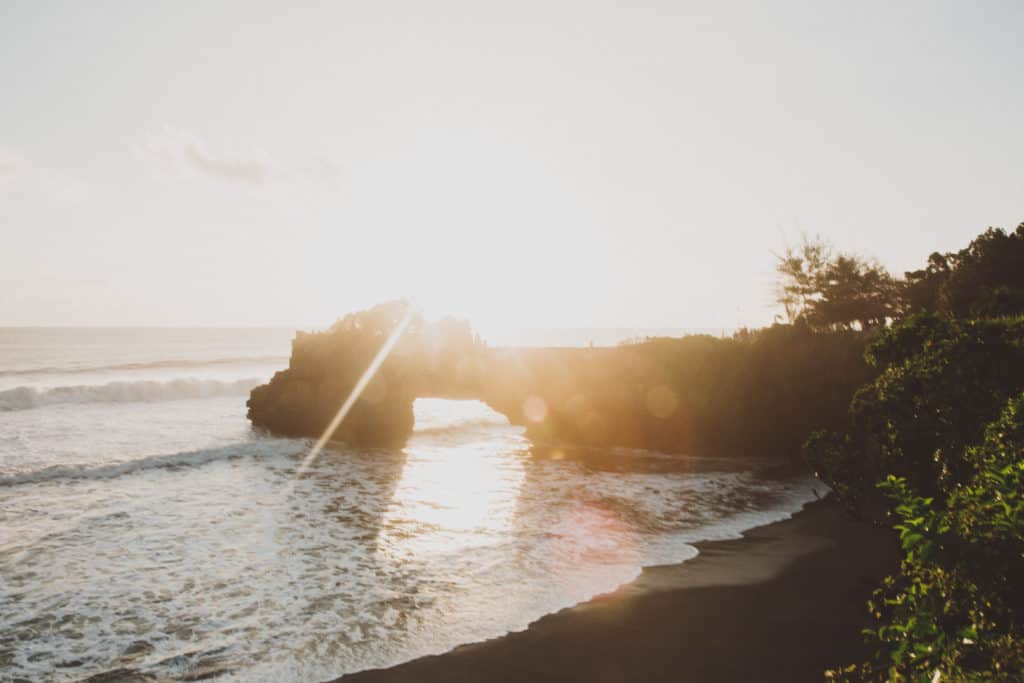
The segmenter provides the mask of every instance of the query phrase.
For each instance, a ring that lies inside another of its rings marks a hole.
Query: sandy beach
[[[700,556],[681,565],[650,567],[635,581],[610,594],[538,620],[526,630],[485,642],[463,646],[443,655],[422,658],[390,669],[359,672],[337,680],[344,683],[363,683],[415,681],[678,681],[707,683],[747,681],[790,683],[821,680],[824,669],[861,660],[867,655],[860,633],[867,621],[866,601],[881,578],[897,568],[897,544],[893,533],[850,520],[830,498],[809,505],[791,519],[749,531],[742,539],[699,544]]]

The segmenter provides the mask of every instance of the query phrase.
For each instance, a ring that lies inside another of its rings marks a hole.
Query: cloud
[[[0,183],[12,180],[23,173],[26,169],[27,165],[23,157],[19,156],[9,149],[0,146]]]
[[[312,155],[287,158],[272,157],[258,148],[245,153],[219,150],[215,153],[194,135],[165,126],[161,131],[148,137],[144,143],[136,147],[136,156],[150,164],[154,164],[164,173],[176,176],[201,176],[242,185],[255,186],[272,183],[319,185],[334,189],[345,179],[343,169],[329,156],[319,151]]]
[[[228,154],[216,154],[207,150],[197,139],[185,133],[166,128],[158,134],[151,136],[139,149],[141,156],[157,162],[165,171],[175,173],[189,172],[216,179],[245,184],[262,184],[277,174],[276,170],[263,153],[252,153],[248,155]]]
[[[270,168],[265,162],[255,159],[230,158],[213,156],[195,144],[189,144],[184,147],[183,154],[185,160],[193,169],[205,174],[230,180],[249,183],[263,183],[270,174]]]
[[[0,189],[5,199],[13,199],[24,202],[42,201],[49,205],[64,203],[77,204],[92,196],[96,191],[92,183],[67,171],[63,168],[40,164],[34,159],[30,161],[10,148],[0,145]]]

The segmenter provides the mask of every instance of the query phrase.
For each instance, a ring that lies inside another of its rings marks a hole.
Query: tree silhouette
[[[869,329],[883,325],[898,314],[900,307],[900,295],[899,284],[880,263],[852,254],[833,254],[833,248],[819,237],[809,238],[805,235],[799,247],[788,246],[778,260],[777,302],[782,305],[790,322],[802,322],[817,330],[832,330]]]

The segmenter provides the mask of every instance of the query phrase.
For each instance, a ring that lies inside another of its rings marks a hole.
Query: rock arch
[[[586,444],[612,444],[684,450],[686,424],[665,411],[653,416],[645,399],[649,387],[659,386],[658,369],[627,348],[587,348],[489,349],[465,322],[449,318],[429,323],[416,313],[376,375],[331,438],[364,446],[402,446],[413,431],[413,401],[422,397],[481,400],[515,424],[525,425],[530,438]],[[289,367],[275,374],[271,381],[252,390],[247,415],[254,425],[282,435],[320,437],[392,331],[410,311],[405,302],[393,302],[347,316],[327,330],[317,333],[298,333],[294,339]]]

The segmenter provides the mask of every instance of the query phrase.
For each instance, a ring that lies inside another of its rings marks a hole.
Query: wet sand
[[[749,531],[742,539],[699,544],[700,556],[686,563],[645,569],[637,580],[612,593],[535,621],[527,630],[386,669],[360,672],[336,680],[345,683],[418,682],[553,681],[603,683],[629,681],[714,683],[822,681],[825,668],[862,661],[867,655],[860,632],[867,623],[866,601],[883,576],[896,570],[898,559],[896,537],[890,532],[847,519],[831,499],[811,504],[791,519]]]

